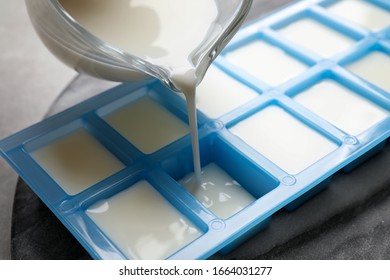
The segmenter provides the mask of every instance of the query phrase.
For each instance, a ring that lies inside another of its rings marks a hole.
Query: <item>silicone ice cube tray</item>
[[[217,252],[229,252],[250,236],[267,226],[274,213],[283,208],[291,211],[330,183],[334,174],[341,170],[349,172],[383,147],[390,134],[390,25],[386,22],[373,30],[363,19],[345,18],[333,8],[342,2],[351,5],[368,5],[376,11],[390,15],[390,2],[386,0],[360,1],[307,0],[298,2],[242,28],[212,65],[232,79],[255,92],[255,96],[216,118],[209,118],[207,112],[198,111],[202,167],[212,162],[219,166],[257,200],[226,220],[218,218],[177,182],[193,170],[190,137],[187,131],[154,151],[142,152],[124,132],[109,125],[109,116],[128,106],[134,105],[144,97],[150,98],[165,109],[181,123],[188,123],[185,100],[155,80],[120,85],[0,141],[0,150],[3,156],[32,189],[95,259],[123,259],[132,258],[86,213],[92,206],[130,189],[140,181],[148,182],[164,202],[196,230],[194,238],[169,254],[165,259],[205,259]],[[63,175],[52,170],[67,164],[59,161],[73,155],[78,166],[68,165],[71,173]],[[290,73],[281,57],[287,57],[304,66]],[[278,54],[274,60],[268,61],[261,51],[264,44]],[[319,45],[336,44],[335,49],[317,52],[315,46],[321,38],[328,38]],[[275,73],[277,79],[270,82],[262,71]],[[125,218],[118,222],[131,228],[134,221]],[[79,189],[69,189],[66,182],[70,177],[76,185]],[[135,211],[149,211],[150,206],[145,202]],[[338,45],[339,36],[347,39],[348,44]],[[303,30],[290,31],[297,22]],[[45,155],[57,160],[45,164]],[[250,52],[249,58],[239,56]],[[224,83],[221,79],[220,86],[222,92]],[[302,32],[306,33],[303,39],[299,36]],[[61,149],[52,148],[58,144]],[[160,137],[152,134],[147,137]],[[77,146],[77,152],[71,150]]]

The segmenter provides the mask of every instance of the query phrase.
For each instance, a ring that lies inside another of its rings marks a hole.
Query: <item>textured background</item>
[[[62,64],[49,53],[37,37],[30,23],[23,0],[2,0],[0,4],[0,135],[1,139],[26,127],[42,119],[49,106],[56,98],[59,93],[76,73]],[[0,259],[10,259],[10,236],[12,207],[17,175],[0,157]]]

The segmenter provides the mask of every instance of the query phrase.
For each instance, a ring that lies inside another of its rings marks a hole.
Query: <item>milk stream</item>
[[[195,73],[195,69],[188,69],[184,68],[184,74],[181,69],[177,69],[174,73],[171,78],[174,83],[182,92],[185,95],[187,103],[187,108],[190,126],[193,157],[194,171],[195,177],[195,181],[199,186],[201,183],[201,171],[200,152],[199,143],[198,126],[196,110],[196,84],[197,78]]]
[[[103,41],[130,54],[149,61],[169,72],[170,81],[186,96],[191,134],[194,163],[194,170],[196,174],[197,181],[200,182],[201,173],[195,99],[196,87],[199,81],[194,64],[191,60],[192,54],[202,43],[206,38],[209,31],[218,16],[218,9],[215,1],[205,0],[188,1],[178,0],[116,0],[112,1],[100,0],[59,0],[62,6],[82,27]]]

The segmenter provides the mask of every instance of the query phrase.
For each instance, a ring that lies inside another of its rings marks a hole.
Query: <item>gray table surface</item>
[[[6,137],[41,120],[54,100],[69,82],[77,73],[54,57],[44,46],[34,31],[26,11],[25,1],[20,0],[0,1],[0,139]],[[17,174],[0,156],[0,260],[7,260],[11,258],[10,251],[12,209],[17,178]]]

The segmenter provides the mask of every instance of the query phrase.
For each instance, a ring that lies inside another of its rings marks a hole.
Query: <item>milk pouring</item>
[[[62,60],[76,69],[103,78],[122,81],[138,79],[146,75],[157,77],[173,89],[184,93],[187,100],[194,158],[194,171],[200,177],[200,167],[195,98],[195,88],[199,84],[212,61],[232,37],[244,19],[251,5],[252,0],[235,0],[227,2],[220,0],[201,0],[193,1],[171,0],[162,1],[156,0],[141,1],[137,0],[128,1],[124,0],[107,1],[101,0],[85,0],[81,1],[69,0],[46,0],[30,1],[26,0],[26,4],[33,23],[43,41],[50,50]]]

